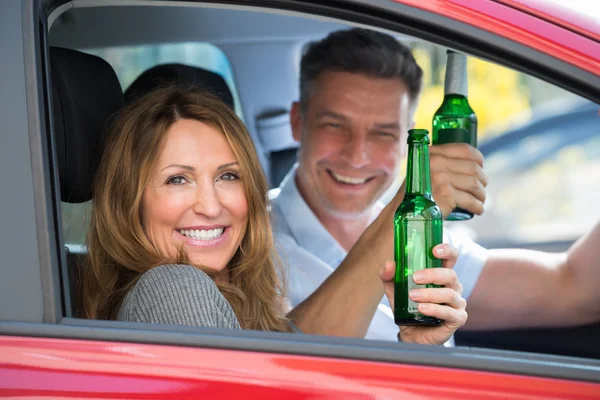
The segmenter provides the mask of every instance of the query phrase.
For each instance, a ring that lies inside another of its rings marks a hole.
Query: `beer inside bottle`
[[[432,125],[432,144],[457,143],[467,143],[473,146],[477,147],[477,116],[470,106],[467,97],[468,88],[467,83],[467,72],[466,55],[449,50],[447,50],[447,64],[445,78],[444,100],[434,115]],[[449,220],[464,220],[472,218],[473,214],[463,209],[455,208],[447,218]]]
[[[417,270],[431,268],[442,267],[442,261],[433,256],[433,247],[442,242],[443,226],[443,215],[432,196],[429,166],[428,133],[427,129],[411,129],[408,135],[408,157],[405,195],[402,202],[395,212],[394,222],[395,226],[395,260],[396,264],[394,310],[395,324],[400,325],[439,325],[441,320],[421,314],[417,308],[418,304],[409,298],[408,293],[411,289],[430,287],[438,287],[434,285],[419,285],[414,282],[413,275]]]

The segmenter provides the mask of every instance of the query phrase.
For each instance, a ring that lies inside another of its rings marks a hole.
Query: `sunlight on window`
[[[468,74],[469,102],[478,117],[478,137],[479,143],[498,135],[513,125],[529,121],[533,110],[538,106],[551,100],[570,99],[574,96],[559,88],[513,70],[474,57],[468,56]],[[414,56],[423,70],[424,84],[423,90],[415,116],[416,127],[423,128],[431,130],[432,118],[435,112],[442,102],[444,94],[444,81],[446,61],[446,48],[422,42],[414,42],[411,46]]]
[[[83,49],[85,52],[96,55],[106,60],[114,69],[124,91],[142,73],[150,68],[161,64],[178,63],[202,68],[221,75],[226,82],[233,95],[236,112],[242,118],[242,112],[236,89],[232,70],[226,55],[217,47],[209,43],[179,43],[177,44],[166,44],[124,47],[116,47],[96,49]]]

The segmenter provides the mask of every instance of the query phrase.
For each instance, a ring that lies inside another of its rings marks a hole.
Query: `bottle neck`
[[[448,55],[445,77],[445,82],[444,91],[445,95],[455,94],[456,95],[461,95],[467,97],[468,92],[467,73],[467,63],[466,56],[460,53],[450,52]]]
[[[417,196],[417,195],[432,199],[431,191],[430,168],[428,144],[419,141],[409,144],[408,153],[406,189],[405,193],[408,195]]]

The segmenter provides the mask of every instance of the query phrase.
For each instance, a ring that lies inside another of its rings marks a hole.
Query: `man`
[[[409,50],[389,35],[361,29],[335,32],[308,48],[301,61],[300,101],[292,105],[291,121],[294,138],[301,143],[296,164],[273,195],[273,216],[277,242],[289,272],[290,298],[294,306],[301,303],[332,274],[345,274],[339,266],[361,236],[368,235],[376,250],[370,255],[366,240],[362,241],[360,250],[351,251],[347,258],[363,257],[365,270],[382,260],[392,258],[393,238],[392,223],[393,207],[400,203],[403,187],[384,213],[379,198],[392,183],[406,152],[406,131],[413,126],[413,118],[422,84],[422,72]],[[600,319],[599,302],[588,297],[600,283],[600,275],[592,270],[600,257],[590,258],[593,250],[590,237],[573,246],[567,256],[520,250],[488,251],[466,239],[450,234],[444,238],[459,250],[460,257],[454,268],[464,288],[463,297],[468,298],[468,328],[497,328],[547,326],[584,323]],[[483,170],[483,157],[477,149],[464,144],[448,144],[430,147],[433,195],[446,216],[456,205],[477,214],[482,214],[487,178]],[[356,302],[352,295],[353,285],[381,299],[367,332],[366,338],[394,340],[398,330],[393,321],[392,311],[376,281],[356,270],[347,276],[344,291],[350,307],[370,307]],[[335,324],[342,324],[344,310],[340,309],[341,318],[331,322],[331,333],[341,332]],[[562,300],[558,306],[552,301],[559,292]],[[600,238],[600,226],[591,235]]]

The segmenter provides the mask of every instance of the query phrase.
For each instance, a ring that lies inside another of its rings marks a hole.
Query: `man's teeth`
[[[183,235],[197,240],[213,240],[220,237],[224,233],[225,228],[218,228],[210,230],[188,230],[182,229],[178,231]]]
[[[357,185],[365,183],[368,179],[369,178],[355,178],[342,175],[336,173],[332,171],[331,172],[332,176],[338,181],[348,184]]]

